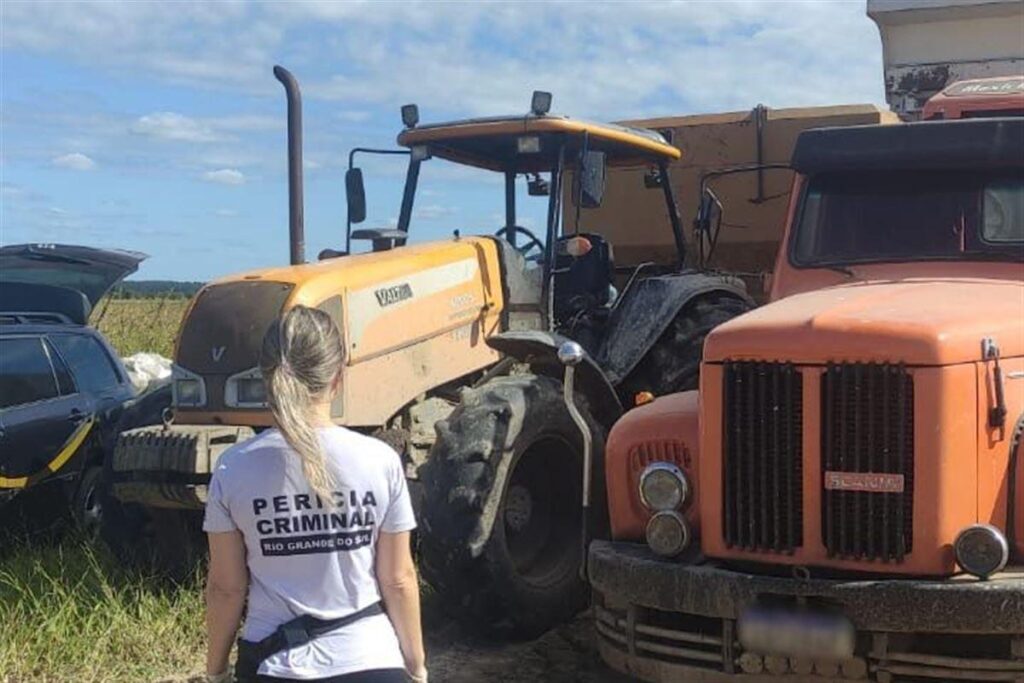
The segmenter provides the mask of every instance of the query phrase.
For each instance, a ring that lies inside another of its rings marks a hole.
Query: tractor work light
[[[521,136],[517,138],[517,152],[520,154],[535,154],[540,152],[541,148],[540,138],[537,136]]]
[[[643,471],[639,480],[639,492],[642,503],[649,509],[656,512],[669,511],[679,509],[687,499],[689,494],[689,485],[684,474],[676,465],[666,462],[655,462],[647,466]]]
[[[413,128],[419,123],[419,117],[418,106],[415,104],[406,104],[401,107],[401,115],[402,121],[406,128]]]
[[[673,557],[679,554],[688,547],[691,537],[689,527],[680,513],[672,509],[658,512],[652,516],[646,527],[645,536],[647,543],[654,552],[664,557]]]
[[[200,407],[206,404],[204,380],[199,376],[176,365],[172,368],[172,404],[177,407]]]
[[[541,116],[545,115],[550,111],[552,100],[552,93],[543,91],[534,91],[532,95],[531,104],[531,111],[534,115]]]
[[[239,404],[248,404],[265,405],[267,400],[265,382],[259,378],[246,378],[238,380],[237,391]]]
[[[266,408],[268,404],[267,399],[266,385],[259,368],[254,368],[234,375],[226,379],[224,401],[227,406],[235,408]]]
[[[954,548],[957,564],[966,572],[980,578],[985,579],[1002,570],[1007,564],[1009,557],[1009,546],[1005,535],[997,528],[988,524],[975,524],[966,528],[959,533],[954,543]]]

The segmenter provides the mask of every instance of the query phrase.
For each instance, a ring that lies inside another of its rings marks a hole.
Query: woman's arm
[[[426,681],[425,657],[421,624],[419,587],[416,569],[411,553],[409,532],[393,533],[381,532],[377,543],[376,556],[376,573],[383,601],[398,637],[408,673],[416,680]]]
[[[229,656],[243,613],[249,581],[244,541],[241,532],[208,533],[210,554],[206,589],[208,650],[207,655],[207,675],[214,676],[226,672],[229,665]]]

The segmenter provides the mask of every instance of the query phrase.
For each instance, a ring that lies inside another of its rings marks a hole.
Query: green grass
[[[92,317],[92,324],[100,330],[114,347],[120,356],[125,357],[141,351],[154,352],[168,358],[172,357],[175,337],[188,303],[186,299],[108,299],[99,303]]]
[[[66,539],[60,542],[33,546],[17,542],[6,544],[0,559],[0,683],[73,681],[85,683],[96,681],[154,681],[202,671],[205,648],[204,609],[200,576],[181,586],[172,586],[158,577],[130,573],[120,569],[106,551],[79,539]]]

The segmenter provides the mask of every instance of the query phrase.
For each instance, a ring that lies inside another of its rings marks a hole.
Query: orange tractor
[[[705,342],[699,390],[665,396],[626,414],[612,429],[603,452],[612,541],[593,541],[587,554],[600,652],[610,666],[648,681],[1024,681],[1024,202],[1024,117],[964,119],[994,102],[990,93],[965,83],[949,86],[941,97],[949,120],[813,130],[801,134],[790,163],[796,172],[784,241],[776,261],[769,303],[714,329]],[[697,229],[714,234],[722,215],[709,192],[698,217]]]

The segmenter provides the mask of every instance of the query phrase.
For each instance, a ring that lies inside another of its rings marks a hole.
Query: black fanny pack
[[[240,683],[246,683],[257,680],[258,669],[262,662],[273,654],[309,643],[317,637],[362,619],[384,613],[379,601],[355,612],[338,618],[325,620],[308,615],[300,616],[281,625],[269,636],[257,642],[247,641],[240,638],[237,642],[238,655],[235,670],[235,679]]]

